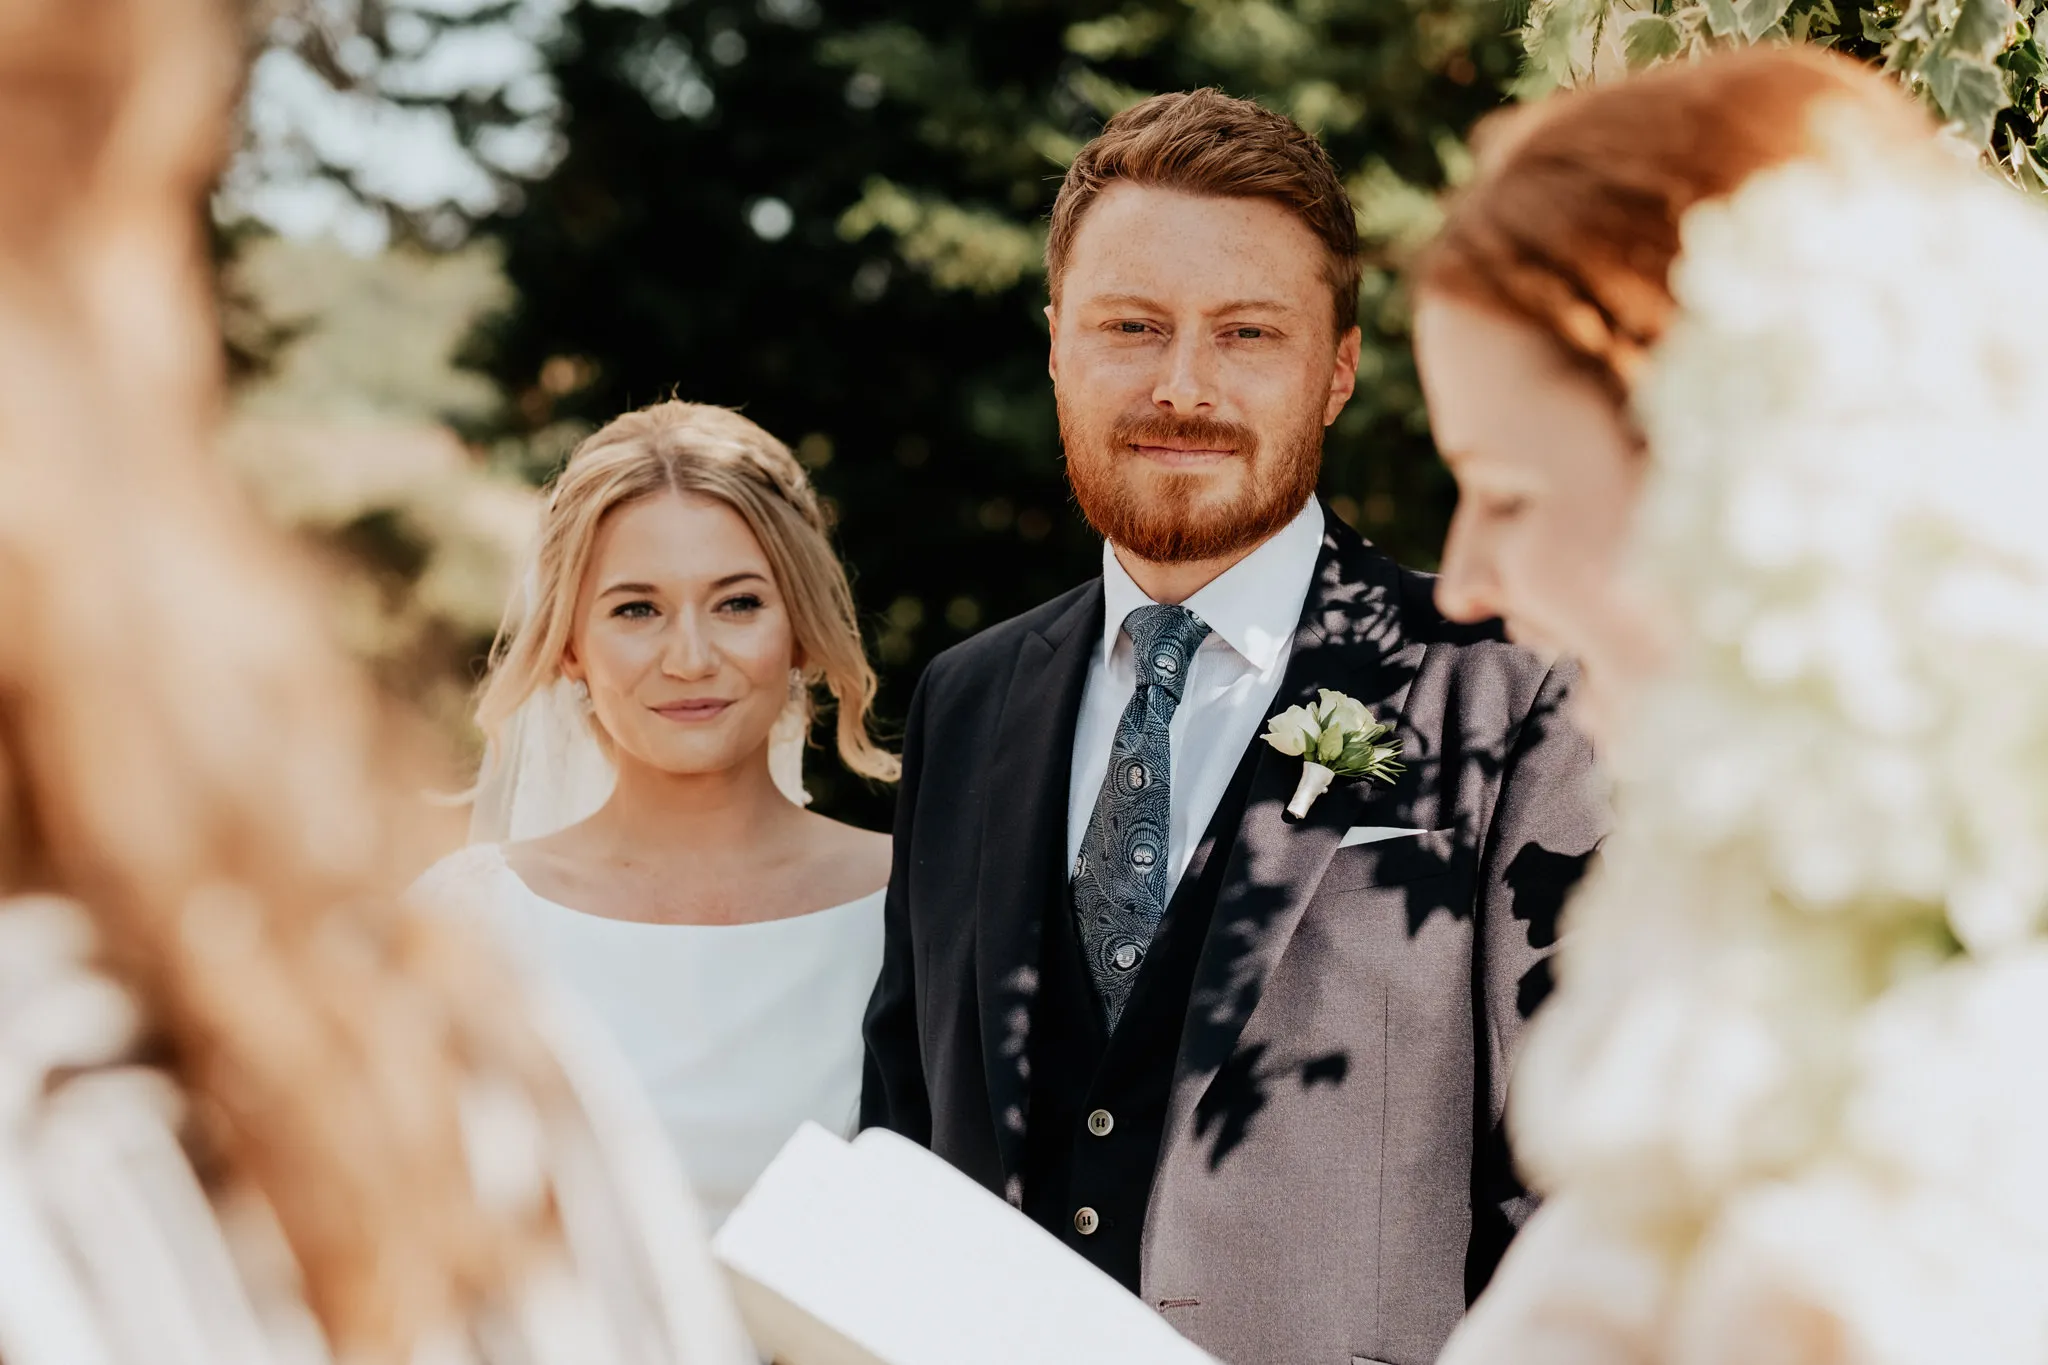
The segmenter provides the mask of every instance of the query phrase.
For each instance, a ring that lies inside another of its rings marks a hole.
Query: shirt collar
[[[1296,630],[1321,549],[1324,529],[1321,504],[1312,497],[1290,522],[1221,575],[1182,603],[1210,626],[1212,637],[1231,648],[1263,675],[1282,662]],[[1110,661],[1130,611],[1153,603],[1122,566],[1109,542],[1102,547],[1105,606],[1103,660]]]

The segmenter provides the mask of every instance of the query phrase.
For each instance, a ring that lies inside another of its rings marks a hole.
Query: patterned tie
[[[1210,627],[1182,606],[1149,605],[1132,611],[1123,624],[1134,645],[1136,687],[1117,728],[1105,781],[1086,830],[1071,889],[1077,923],[1091,978],[1104,1004],[1109,1028],[1114,1029],[1166,907],[1171,806],[1169,731],[1193,655]]]

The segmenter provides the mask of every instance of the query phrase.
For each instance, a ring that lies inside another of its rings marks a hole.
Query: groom
[[[1073,162],[1054,208],[1047,248],[1053,378],[1070,478],[1079,506],[1106,541],[1101,578],[953,648],[932,663],[911,703],[883,972],[869,1011],[863,1119],[927,1144],[1143,1297],[1197,1344],[1238,1365],[1427,1365],[1527,1212],[1500,1133],[1510,1061],[1541,990],[1556,910],[1602,830],[1584,743],[1560,717],[1566,678],[1489,630],[1450,625],[1431,606],[1431,582],[1371,548],[1315,499],[1323,433],[1352,393],[1360,345],[1355,210],[1315,139],[1259,106],[1206,91],[1154,97],[1119,116]],[[1285,812],[1304,765],[1260,740],[1267,718],[1321,690],[1345,692],[1395,728],[1405,770],[1392,783],[1342,778],[1298,819]]]

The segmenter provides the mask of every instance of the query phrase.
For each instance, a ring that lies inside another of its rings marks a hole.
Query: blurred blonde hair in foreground
[[[85,907],[101,967],[135,1003],[142,1059],[168,1073],[188,1103],[180,1137],[214,1204],[252,1194],[276,1216],[305,1295],[335,1354],[355,1359],[411,1359],[422,1342],[462,1336],[466,1319],[548,1257],[568,1214],[559,1188],[497,1198],[477,1151],[476,1109],[511,1095],[541,1129],[575,1105],[569,1077],[520,1009],[523,994],[463,932],[401,911],[393,888],[433,850],[406,848],[408,794],[396,728],[323,630],[302,568],[248,513],[210,451],[221,387],[200,209],[225,146],[240,49],[232,10],[215,0],[0,0],[0,531],[0,893],[49,893]],[[0,957],[0,992],[21,986]]]

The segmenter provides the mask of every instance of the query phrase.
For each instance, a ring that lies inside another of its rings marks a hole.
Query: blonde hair
[[[471,1178],[458,1100],[479,1078],[518,1089],[544,1110],[571,1103],[567,1081],[519,1009],[519,994],[489,948],[452,924],[404,913],[393,888],[423,860],[406,741],[329,636],[301,564],[248,512],[212,450],[220,378],[201,224],[237,81],[238,39],[215,0],[113,0],[96,6],[14,7],[0,118],[0,440],[0,816],[0,892],[55,891],[79,901],[97,926],[99,960],[141,1007],[148,1050],[192,1099],[187,1140],[212,1190],[260,1190],[275,1213],[336,1356],[395,1362],[505,1287],[558,1231],[547,1209],[487,1207]]]
[[[844,765],[861,776],[893,782],[901,763],[873,740],[868,724],[878,682],[865,653],[848,576],[829,543],[827,517],[801,466],[785,444],[731,409],[672,400],[620,416],[579,444],[551,490],[541,526],[531,601],[516,602],[493,648],[491,670],[478,704],[477,724],[494,745],[520,705],[559,677],[572,629],[574,609],[603,520],[624,505],[669,491],[716,498],[741,515],[768,559],[774,580],[786,600],[806,684],[799,700],[807,733],[813,716],[814,690],[821,682],[837,704],[837,750]]]

